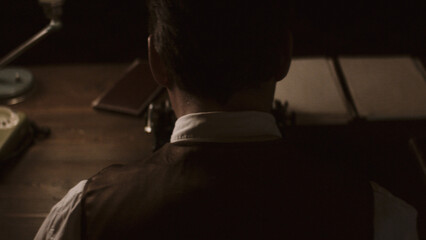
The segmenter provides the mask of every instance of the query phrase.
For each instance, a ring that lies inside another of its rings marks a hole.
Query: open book
[[[278,83],[275,94],[275,98],[283,102],[288,101],[290,111],[296,112],[296,124],[334,124],[345,123],[356,117],[364,118],[368,120],[391,120],[426,119],[426,79],[423,64],[410,57],[340,57],[334,65],[332,60],[327,58],[299,58],[293,60],[288,76]],[[347,91],[343,92],[343,85],[347,86]],[[341,74],[337,74],[336,67],[338,67]]]
[[[332,60],[328,58],[297,58],[292,61],[289,73],[284,79],[277,83],[275,94],[275,98],[283,102],[288,101],[289,105],[289,111],[294,111],[296,115],[296,124],[343,124],[348,122],[354,116],[341,88]]]
[[[424,69],[421,63],[409,57],[340,57],[339,61],[349,89],[354,100],[359,116],[371,120],[408,119],[426,119],[426,82]]]

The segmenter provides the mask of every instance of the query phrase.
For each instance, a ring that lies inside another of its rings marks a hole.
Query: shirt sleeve
[[[417,223],[417,213],[416,209],[407,203],[391,194],[391,193],[376,183],[374,182],[370,182],[373,190],[374,196],[374,240],[418,240]]]
[[[87,180],[83,180],[71,189],[69,191],[55,206],[53,206],[49,214],[44,221],[37,233],[34,239],[37,240],[54,240],[61,239],[65,240],[72,239],[81,239],[81,200],[84,188]]]

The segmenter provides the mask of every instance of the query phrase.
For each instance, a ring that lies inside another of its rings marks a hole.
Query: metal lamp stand
[[[34,79],[31,72],[22,68],[4,68],[10,63],[33,46],[53,32],[59,30],[62,26],[60,19],[62,12],[62,7],[64,0],[39,0],[39,3],[43,6],[45,14],[50,20],[49,24],[39,32],[0,60],[0,104],[6,104],[10,105],[18,103],[24,100],[28,94],[34,87]]]

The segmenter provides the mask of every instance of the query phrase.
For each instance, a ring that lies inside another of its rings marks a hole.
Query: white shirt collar
[[[240,112],[210,112],[194,113],[182,116],[176,122],[171,138],[171,143],[184,142],[239,142],[262,141],[272,140],[281,138],[281,134],[276,124],[274,117],[270,113],[251,111],[242,111]]]

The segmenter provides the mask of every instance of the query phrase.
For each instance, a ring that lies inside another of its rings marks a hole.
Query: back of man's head
[[[262,82],[270,80],[276,73],[282,61],[283,53],[287,44],[288,31],[285,1],[281,0],[264,0],[259,2],[243,0],[216,0],[212,1],[196,0],[148,0],[150,15],[150,31],[154,45],[166,68],[168,78],[173,79],[180,88],[195,96],[214,100],[223,105],[234,93],[247,88],[254,88]]]

